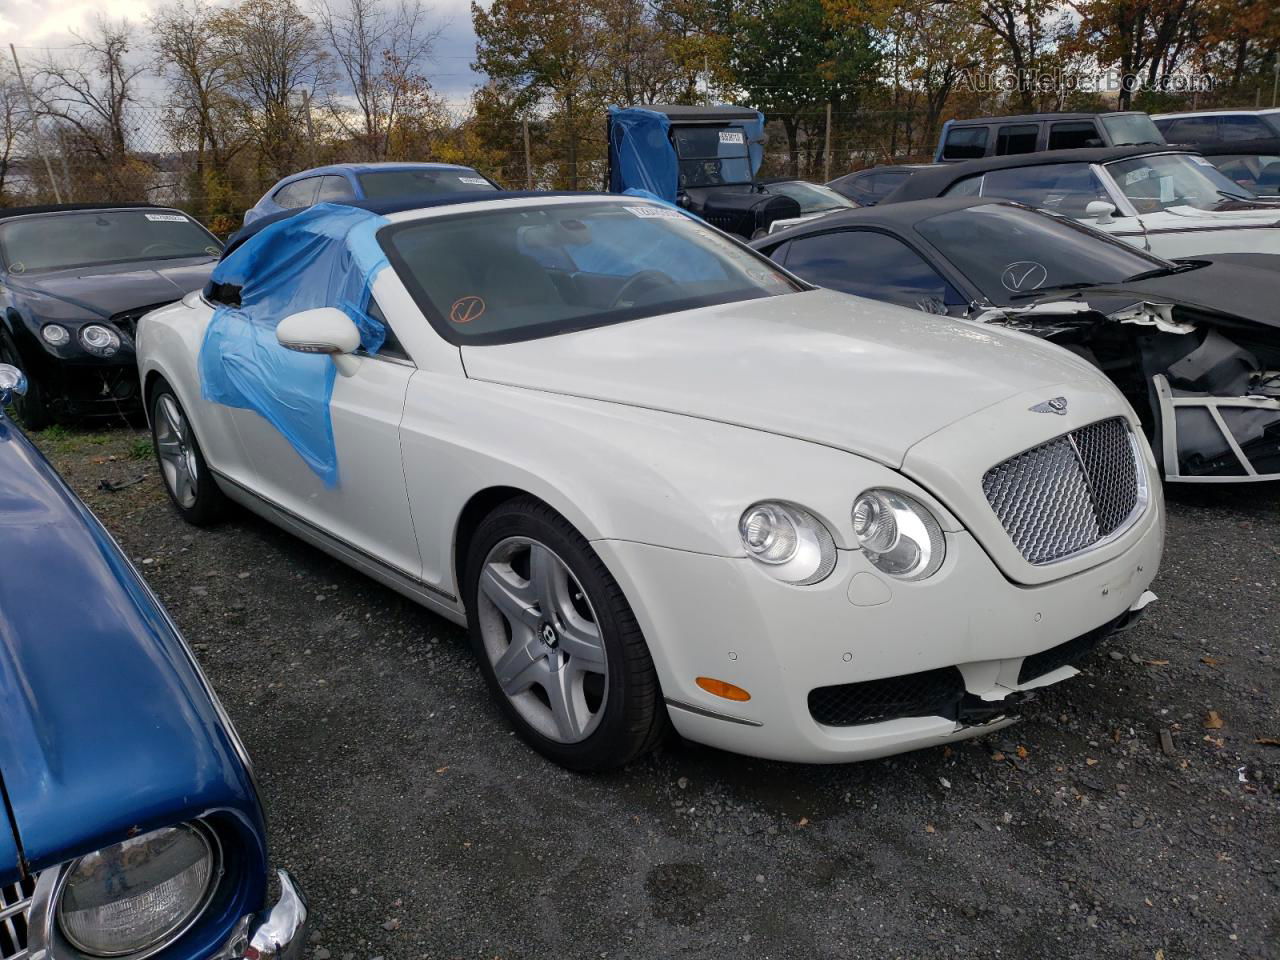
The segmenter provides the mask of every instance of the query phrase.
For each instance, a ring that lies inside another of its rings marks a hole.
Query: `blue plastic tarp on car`
[[[622,193],[631,188],[642,189],[668,202],[676,201],[678,182],[678,168],[677,155],[669,137],[670,121],[667,115],[648,109],[609,107],[609,140],[610,193]]]
[[[363,349],[376,354],[385,339],[385,326],[368,314],[371,286],[387,260],[376,239],[376,232],[388,222],[384,217],[352,206],[320,204],[260,230],[218,264],[212,275],[213,284],[240,287],[240,306],[218,306],[206,330],[199,357],[202,397],[207,401],[253,411],[271,423],[310,468],[330,487],[338,483],[338,464],[329,409],[336,369],[330,356],[289,351],[277,342],[275,328],[287,315],[318,307],[335,307],[344,311],[359,328]]]

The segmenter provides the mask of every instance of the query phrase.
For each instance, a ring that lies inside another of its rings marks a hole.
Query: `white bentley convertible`
[[[495,698],[523,738],[554,761],[582,770],[619,766],[653,746],[670,723],[687,738],[755,756],[824,763],[865,758],[961,739],[1009,723],[1026,691],[1070,677],[1081,657],[1145,606],[1164,540],[1160,485],[1135,415],[1111,383],[1085,361],[1030,337],[811,288],[747,248],[665,206],[620,196],[491,194],[405,209],[322,205],[237,238],[204,291],[145,317],[137,349],[159,463],[175,507],[195,524],[211,522],[229,497],[468,629]]]

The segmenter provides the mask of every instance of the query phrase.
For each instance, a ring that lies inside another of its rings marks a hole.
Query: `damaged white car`
[[[285,220],[258,222],[234,240],[204,293],[148,315],[139,327],[139,361],[162,474],[176,509],[194,524],[210,523],[230,497],[469,630],[483,673],[502,711],[524,739],[551,759],[578,770],[617,767],[653,747],[670,724],[687,738],[745,754],[798,761],[848,761],[944,743],[1009,724],[1027,691],[1071,677],[1082,657],[1146,606],[1163,547],[1162,494],[1139,422],[1119,391],[1089,363],[1033,338],[977,324],[956,323],[807,286],[752,251],[672,209],[631,197],[544,195],[314,207]]]
[[[969,198],[944,198],[851,211],[754,243],[793,273],[822,286],[907,306],[1004,325],[1056,342],[1105,371],[1139,411],[1168,481],[1244,482],[1280,478],[1280,319],[1275,305],[1280,286],[1280,255],[1226,254],[1169,261],[1146,254],[1088,227],[1013,203]]]

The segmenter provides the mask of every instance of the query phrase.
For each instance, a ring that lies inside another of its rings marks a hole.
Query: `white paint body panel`
[[[384,270],[373,293],[413,363],[356,356],[354,376],[336,378],[331,411],[342,479],[328,491],[260,416],[202,402],[196,360],[211,308],[199,298],[154,312],[140,324],[139,353],[143,383],[161,375],[176,389],[214,470],[430,592],[432,607],[458,621],[462,615],[454,543],[460,513],[475,494],[498,486],[527,491],[552,505],[590,540],[625,592],[646,635],[666,698],[760,723],[750,727],[673,708],[675,725],[691,739],[749,754],[805,761],[853,760],[982,733],[934,718],[840,729],[820,727],[807,712],[810,688],[958,664],[972,693],[993,697],[1014,688],[1020,659],[1108,623],[1136,603],[1156,572],[1164,537],[1158,483],[1146,514],[1114,543],[1049,570],[1023,562],[985,502],[979,478],[994,463],[1090,421],[1113,416],[1137,419],[1110,382],[1075,356],[1031,337],[819,290],[704,309],[510,345],[457,348],[436,335],[392,270]],[[947,532],[948,558],[938,574],[915,584],[880,575],[856,548],[849,511],[857,494],[871,486],[893,486],[929,506]],[[795,588],[777,581],[744,554],[736,525],[745,506],[772,497],[801,503],[829,526],[840,552],[836,571],[819,585]],[[697,675],[720,677],[752,691],[750,702],[730,705],[693,684]],[[1036,414],[1027,408],[1055,395],[1069,397],[1068,416]],[[392,218],[438,215],[440,208]]]

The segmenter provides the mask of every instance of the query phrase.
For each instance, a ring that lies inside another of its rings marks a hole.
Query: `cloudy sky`
[[[111,20],[126,18],[141,27],[144,17],[165,0],[0,0],[0,37],[14,43],[22,60],[34,62],[46,49],[66,46],[74,42],[72,31],[88,27],[99,10]],[[469,0],[428,0],[435,19],[447,21],[448,26],[436,49],[436,57],[427,72],[436,90],[457,107],[466,103],[473,88],[481,79],[470,70],[475,40],[471,25]],[[8,60],[8,49],[0,49]],[[307,7],[308,0],[300,0],[303,6]]]

